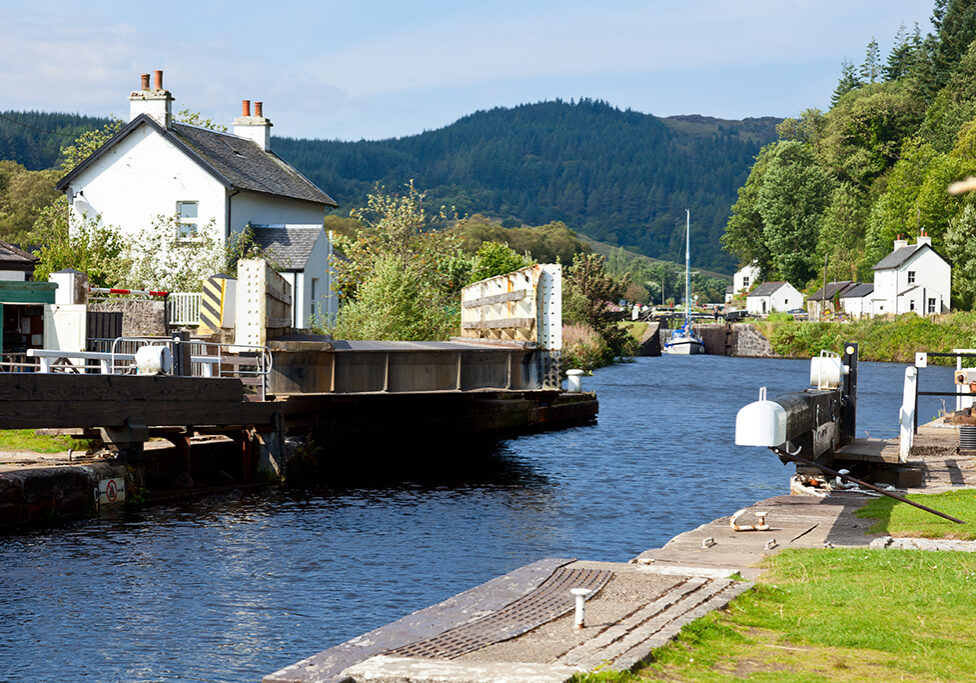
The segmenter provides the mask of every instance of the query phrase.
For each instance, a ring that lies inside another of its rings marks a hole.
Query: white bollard
[[[575,588],[570,590],[571,594],[575,596],[575,610],[574,629],[580,629],[585,627],[585,600],[593,591],[592,589],[582,588]]]
[[[906,368],[903,396],[903,401],[900,412],[899,462],[906,463],[913,443],[915,416],[915,407],[917,388],[917,368],[911,366]]]
[[[566,371],[567,377],[567,391],[577,393],[582,391],[581,378],[585,371],[578,369],[571,369]]]

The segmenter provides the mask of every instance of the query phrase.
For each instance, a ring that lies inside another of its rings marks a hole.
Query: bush
[[[591,327],[585,324],[572,324],[563,326],[562,331],[563,342],[562,355],[562,366],[564,370],[576,368],[589,371],[607,364],[606,359],[609,349],[601,336]]]
[[[357,340],[399,340],[420,341],[445,340],[460,328],[459,307],[445,305],[443,297],[437,295],[424,281],[419,267],[403,263],[398,257],[386,256],[378,259],[371,278],[360,285],[356,300],[349,302],[340,308],[336,325],[332,331],[334,338]]]

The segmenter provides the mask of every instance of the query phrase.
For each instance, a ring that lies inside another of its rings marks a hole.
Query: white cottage
[[[764,282],[749,293],[746,299],[746,310],[752,315],[764,315],[774,312],[783,312],[802,307],[803,301],[803,295],[789,283],[784,281],[776,281],[772,282]]]
[[[150,88],[149,75],[142,75],[142,89],[130,93],[130,122],[66,176],[55,187],[66,194],[74,218],[99,216],[103,224],[117,227],[131,237],[152,226],[159,216],[178,217],[174,238],[192,240],[200,227],[213,223],[224,239],[252,224],[259,244],[274,244],[280,235],[260,235],[261,226],[303,226],[301,244],[308,248],[308,238],[315,242],[299,256],[289,249],[287,255],[296,265],[294,299],[303,303],[296,315],[296,327],[306,327],[314,312],[336,308],[326,260],[321,256],[331,250],[322,226],[325,207],[337,207],[336,202],[270,149],[272,122],[264,116],[262,102],[256,102],[253,116],[248,99],[243,101],[242,116],[234,120],[232,135],[172,121],[172,94],[162,86],[162,71],[156,71],[154,87]]]
[[[951,284],[951,265],[931,247],[931,238],[923,233],[918,238],[916,244],[909,246],[907,240],[899,238],[894,241],[894,249],[874,266],[874,290],[872,298],[873,315],[912,313],[925,316],[949,311]]]
[[[733,277],[732,293],[733,297],[738,294],[748,292],[749,288],[756,284],[759,279],[760,272],[757,264],[754,262],[736,271]]]

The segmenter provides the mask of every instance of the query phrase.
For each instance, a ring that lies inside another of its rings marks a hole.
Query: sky
[[[175,96],[174,111],[187,108],[226,125],[241,112],[241,99],[260,101],[278,136],[350,140],[398,137],[440,128],[474,111],[543,100],[591,98],[654,115],[699,114],[729,119],[794,115],[809,107],[827,108],[845,57],[860,65],[869,39],[876,37],[885,58],[900,24],[929,33],[932,0],[589,0],[450,0],[299,2],[293,0],[220,2],[172,0],[162,3],[115,1],[25,3],[21,0],[0,0],[0,110],[58,111],[128,119],[128,92],[139,88],[140,74],[163,69],[165,86]]]

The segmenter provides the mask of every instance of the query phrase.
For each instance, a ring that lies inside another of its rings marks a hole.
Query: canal
[[[785,493],[791,470],[765,450],[733,446],[734,414],[766,385],[770,396],[807,387],[809,362],[699,356],[647,358],[597,371],[584,385],[600,394],[600,417],[597,425],[531,435],[494,444],[461,443],[425,464],[419,453],[406,447],[381,468],[369,452],[341,455],[365,463],[361,475],[312,492],[277,489],[223,494],[156,506],[116,517],[82,521],[50,530],[0,538],[0,681],[257,681],[263,675],[543,556],[624,561],[689,529],[765,497]],[[904,365],[861,363],[858,436],[895,437]],[[946,367],[923,370],[923,390],[951,390],[951,371]],[[922,421],[936,416],[942,402],[931,398],[919,406]]]

